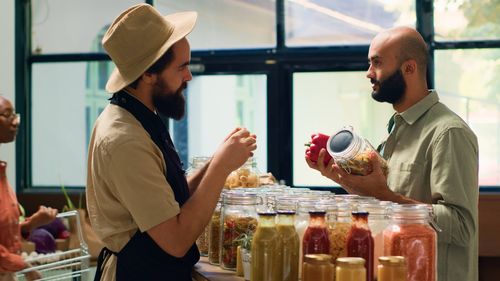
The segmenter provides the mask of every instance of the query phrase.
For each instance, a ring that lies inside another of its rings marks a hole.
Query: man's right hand
[[[247,129],[243,128],[236,128],[226,137],[224,141],[215,153],[213,157],[212,163],[222,169],[228,173],[242,166],[246,162],[249,157],[253,156],[253,152],[257,147],[256,140],[256,136],[250,133]]]

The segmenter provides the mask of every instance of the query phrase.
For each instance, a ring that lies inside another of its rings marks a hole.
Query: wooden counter
[[[221,269],[219,266],[215,266],[208,263],[208,257],[201,257],[199,262],[195,265],[192,276],[194,280],[201,281],[244,281],[243,277],[236,276],[236,272]]]

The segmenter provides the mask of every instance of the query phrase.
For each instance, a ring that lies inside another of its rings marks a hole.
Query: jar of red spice
[[[392,207],[391,223],[384,231],[384,255],[389,256],[402,256],[405,258],[407,267],[407,281],[435,281],[437,273],[437,234],[430,224],[429,206],[422,204],[407,204],[405,205],[396,205]]]

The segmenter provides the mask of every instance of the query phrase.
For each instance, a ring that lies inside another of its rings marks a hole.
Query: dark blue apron
[[[94,280],[99,281],[102,274],[102,266],[105,260],[113,253],[117,258],[116,281],[162,280],[191,281],[191,272],[194,265],[199,259],[199,251],[194,243],[185,256],[181,258],[173,257],[161,249],[146,232],[142,232],[138,230],[120,252],[115,253],[106,248],[102,250],[98,258],[96,275]],[[138,100],[121,90],[110,99],[110,103],[122,107],[131,113],[142,125],[156,145],[160,148],[167,166],[165,176],[173,190],[177,202],[182,206],[189,198],[189,190],[182,164],[171,139],[168,131],[159,116],[152,112]]]

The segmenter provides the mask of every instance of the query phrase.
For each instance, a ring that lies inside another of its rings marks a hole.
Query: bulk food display
[[[429,206],[425,205],[400,205],[377,200],[371,197],[347,195],[335,195],[331,193],[278,186],[276,187],[242,188],[224,191],[213,214],[209,224],[208,261],[212,264],[218,264],[223,269],[234,271],[239,267],[239,276],[245,275],[245,280],[278,280],[285,281],[310,280],[319,281],[380,280],[436,281],[436,262],[437,236],[430,224]],[[374,273],[376,249],[384,255],[378,258],[380,263]]]
[[[344,128],[328,138],[327,147],[328,153],[332,156],[336,163],[348,173],[356,175],[367,175],[371,173],[373,169],[372,165],[370,162],[370,153],[376,153],[384,174],[387,175],[389,171],[386,161],[378,153],[368,141],[355,133],[352,128]]]

